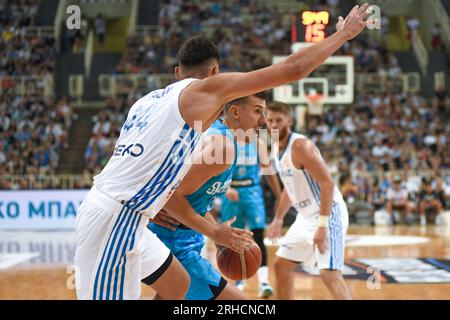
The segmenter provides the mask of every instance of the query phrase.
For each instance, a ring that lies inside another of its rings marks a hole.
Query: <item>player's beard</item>
[[[288,128],[287,126],[279,130],[279,139],[281,140],[285,139],[285,138],[288,134]]]

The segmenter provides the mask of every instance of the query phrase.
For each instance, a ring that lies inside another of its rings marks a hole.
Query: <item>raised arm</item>
[[[183,90],[179,98],[180,111],[187,124],[193,126],[194,121],[202,121],[205,130],[212,123],[224,104],[234,99],[250,95],[288,83],[305,77],[319,66],[347,41],[357,36],[366,26],[365,20],[369,14],[365,12],[369,5],[365,4],[361,7],[355,6],[335,33],[321,42],[292,54],[284,61],[255,71],[244,73],[224,73],[196,81]]]

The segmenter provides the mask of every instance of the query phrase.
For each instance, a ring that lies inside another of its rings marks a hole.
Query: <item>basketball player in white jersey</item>
[[[287,232],[276,253],[274,264],[276,280],[276,293],[278,299],[294,299],[294,270],[299,263],[312,268],[316,263],[320,271],[321,279],[335,299],[351,299],[351,292],[344,280],[341,273],[344,265],[344,253],[345,237],[348,225],[348,214],[346,205],[340,192],[334,184],[333,180],[319,151],[313,142],[304,136],[297,133],[291,132],[292,119],[290,107],[282,102],[274,102],[268,106],[267,122],[270,130],[279,130],[279,142],[272,146],[272,157],[284,186],[280,201],[276,209],[274,219],[269,228],[268,237],[273,238],[278,238],[283,224],[283,219],[292,205],[297,211],[296,219]]]
[[[192,39],[183,44],[179,54],[180,65],[176,72],[179,81],[162,89],[151,92],[136,102],[131,108],[117,142],[113,155],[101,173],[95,177],[93,186],[80,207],[76,219],[77,248],[75,258],[77,285],[77,294],[80,299],[137,299],[140,295],[140,281],[152,286],[162,298],[184,298],[189,286],[189,277],[177,259],[173,257],[161,241],[147,228],[148,218],[153,218],[167,202],[169,195],[179,184],[186,174],[190,166],[188,159],[204,131],[216,120],[227,102],[303,78],[314,70],[346,42],[355,37],[366,27],[366,4],[360,7],[355,6],[336,33],[319,43],[290,55],[286,60],[269,67],[246,73],[219,73],[218,50],[213,44],[202,38]],[[241,252],[251,241],[251,232],[230,228],[227,224],[216,225],[199,215],[188,215],[179,211],[174,218],[186,226],[199,231],[219,244]],[[201,128],[193,130],[200,123]]]

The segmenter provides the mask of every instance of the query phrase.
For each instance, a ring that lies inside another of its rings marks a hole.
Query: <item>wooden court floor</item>
[[[431,257],[437,259],[450,259],[450,227],[440,226],[428,226],[424,229],[418,226],[374,227],[350,226],[348,235],[389,235],[426,237],[430,240],[425,243],[415,244],[354,247],[350,246],[346,248],[346,261],[358,258],[410,258]],[[73,269],[69,266],[65,265],[48,267],[44,265],[36,266],[17,265],[0,271],[0,299],[76,299]],[[366,281],[358,279],[347,280],[355,299],[450,299],[450,283],[428,284],[411,284],[381,283],[378,288],[370,288]],[[302,300],[331,299],[330,295],[317,277],[312,276],[301,273],[296,273],[295,285],[296,299]],[[250,299],[257,299],[257,285],[256,276],[247,281],[245,292]],[[143,286],[141,299],[151,299],[154,293],[153,289]],[[269,251],[269,266],[272,263],[276,247],[270,246]],[[214,256],[214,246],[209,246],[209,254]],[[275,280],[272,271],[270,271],[270,279],[273,285]]]

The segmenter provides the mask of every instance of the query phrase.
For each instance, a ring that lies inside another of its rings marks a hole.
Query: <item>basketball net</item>
[[[315,93],[311,93],[307,95],[306,96],[308,103],[308,112],[309,114],[318,115],[322,115],[323,113],[323,95],[321,94]]]

